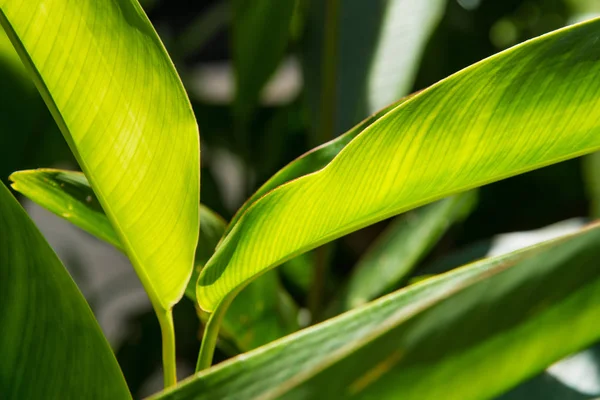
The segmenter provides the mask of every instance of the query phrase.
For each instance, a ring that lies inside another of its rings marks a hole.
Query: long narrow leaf
[[[573,352],[586,347],[600,338],[597,319],[600,308],[600,270],[596,267],[600,253],[600,227],[595,225],[577,233],[509,254],[481,261],[411,286],[335,318],[287,337],[255,351],[202,372],[155,398],[180,400],[225,398],[264,399],[364,398],[420,400],[425,399],[450,399],[462,400],[491,398],[541,371],[550,364]]]
[[[167,310],[180,299],[191,274],[198,232],[199,176],[199,143],[197,126],[184,89],[162,44],[136,0],[30,0],[0,0],[0,21],[29,71],[69,145],[89,180],[135,268],[155,307]]]
[[[57,257],[25,212],[0,181],[0,394],[0,398],[8,400],[35,399],[131,399],[127,386],[111,349],[85,300]]]
[[[514,47],[455,74],[406,101],[372,124],[347,145],[330,164],[321,170],[278,187],[251,206],[223,241],[201,274],[198,283],[197,296],[202,308],[212,312],[226,295],[254,277],[292,257],[357,229],[443,197],[600,149],[600,98],[597,94],[600,80],[600,49],[596,44],[600,20],[593,20],[557,31]]]

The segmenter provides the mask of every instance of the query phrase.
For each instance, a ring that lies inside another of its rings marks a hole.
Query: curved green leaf
[[[227,228],[226,234],[228,234],[249,207],[266,194],[281,185],[305,175],[315,172],[323,168],[353,139],[361,132],[388,112],[395,107],[411,97],[412,95],[404,98],[387,107],[367,118],[355,127],[344,134],[304,154],[293,161],[280,170],[268,180],[243,204],[232,219]]]
[[[226,295],[255,276],[298,254],[365,226],[443,197],[514,175],[600,149],[600,99],[597,95],[600,75],[600,49],[596,44],[600,20],[594,20],[566,28],[524,43],[467,68],[409,99],[369,126],[343,149],[334,160],[321,170],[278,187],[251,206],[223,241],[199,277],[197,295],[201,307],[211,312]]]
[[[165,310],[170,308],[181,298],[191,273],[198,232],[199,176],[199,141],[196,123],[184,89],[162,44],[136,0],[83,0],[74,2],[66,0],[45,1],[0,0],[0,21],[24,63],[31,73],[37,86],[98,197],[155,307]]]
[[[127,386],[111,349],[85,300],[57,257],[25,212],[0,181],[0,355],[0,398],[8,400],[35,399],[74,399],[78,398],[95,399],[131,399]]]
[[[55,169],[40,169],[36,170],[19,171],[12,174],[10,178],[13,182],[12,187],[33,201],[57,215],[121,250],[122,245],[104,213],[91,187],[82,173]],[[298,329],[296,320],[290,320],[290,316],[295,316],[293,303],[280,287],[276,275],[266,275],[241,292],[232,304],[223,322],[223,335],[232,339],[240,350],[246,351],[260,346]],[[196,281],[200,271],[212,254],[225,229],[225,221],[218,215],[201,204],[200,209],[201,223],[194,272],[185,292],[186,296],[196,304],[195,290]]]
[[[600,309],[600,270],[596,267],[600,252],[600,225],[594,225],[574,234],[502,256],[481,261],[413,285],[354,310],[202,372],[181,383],[179,387],[156,396],[162,399],[195,400],[224,398],[265,399],[364,398],[416,400],[429,399],[464,400],[490,398],[542,371],[548,365],[575,351],[585,348],[600,338],[596,320]]]

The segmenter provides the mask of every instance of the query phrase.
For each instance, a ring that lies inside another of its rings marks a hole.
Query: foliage
[[[0,173],[48,165],[68,165],[83,172],[54,168],[26,169],[9,174],[13,190],[123,253],[130,261],[152,305],[160,329],[164,391],[154,394],[155,399],[282,398],[337,398],[478,399],[499,396],[508,400],[530,393],[567,393],[581,399],[600,394],[575,389],[550,375],[561,368],[546,368],[600,340],[595,318],[600,310],[599,225],[592,223],[557,238],[486,259],[491,234],[475,222],[483,218],[486,207],[517,222],[522,214],[537,215],[524,200],[496,200],[491,183],[538,169],[536,181],[555,179],[554,169],[541,168],[600,150],[599,48],[600,19],[589,18],[596,9],[585,1],[559,2],[547,13],[536,1],[518,7],[465,1],[361,0],[220,1],[192,17],[184,28],[160,32],[174,63],[146,14],[160,27],[161,1],[113,0],[0,0],[0,23],[7,37],[0,37],[1,119]],[[0,398],[133,398],[144,393],[108,344],[91,309],[55,253],[4,183],[0,183]],[[440,35],[461,8],[473,13],[500,9],[505,14],[489,23],[489,43],[503,50],[462,69],[440,70],[427,57],[440,46]],[[193,89],[205,85],[190,60],[210,46],[223,28],[231,32],[232,88],[223,104]],[[600,203],[598,155],[585,157],[581,182],[563,178],[566,189],[554,191],[550,206],[577,187],[595,217]],[[304,87],[284,100],[274,101],[269,91],[282,64],[302,71]],[[177,367],[184,359],[196,364],[196,373],[178,384]],[[538,25],[539,19],[554,12],[582,22]],[[199,336],[181,334],[179,322],[198,328]],[[151,356],[157,343],[140,346]],[[195,310],[185,315],[177,313],[186,304]],[[564,172],[573,162],[552,167]],[[60,130],[69,150],[55,137]],[[564,360],[562,370],[575,367]],[[44,152],[31,143],[44,143]]]

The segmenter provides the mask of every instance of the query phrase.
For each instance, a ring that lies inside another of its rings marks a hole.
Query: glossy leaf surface
[[[600,75],[600,51],[596,45],[600,19],[566,28],[521,44],[459,72],[404,102],[373,123],[353,140],[323,169],[279,187],[266,195],[249,208],[222,243],[201,274],[198,283],[197,296],[201,306],[211,312],[227,294],[254,277],[292,257],[357,229],[443,197],[600,149],[600,100],[596,91]]]
[[[600,228],[596,225],[574,234],[502,256],[481,261],[411,286],[330,320],[299,332],[238,358],[233,359],[186,380],[177,388],[156,397],[166,399],[257,398],[266,399],[279,398],[302,399],[323,398],[434,399],[438,398],[462,400],[492,398],[541,371],[550,364],[598,340],[597,316],[600,311],[600,273],[596,261],[600,255]]]
[[[136,0],[85,0],[73,2],[66,0],[0,0],[0,21],[29,71],[82,169],[87,176],[148,293],[155,307],[167,310],[181,298],[191,273],[198,232],[199,176],[199,146],[197,126],[185,91],[161,42]]]
[[[13,188],[48,210],[121,250],[122,246],[84,175],[78,172],[52,169],[39,169],[15,172],[11,176]],[[251,284],[234,300],[223,321],[223,335],[234,341],[239,350],[245,351],[255,348],[297,330],[297,323],[295,319],[295,304],[282,289],[275,274],[267,274]],[[185,293],[189,299],[196,303],[195,293],[196,281],[200,271],[212,254],[225,229],[225,221],[218,215],[201,204],[200,209],[201,224],[194,271]]]
[[[128,389],[112,351],[84,298],[56,255],[16,200],[0,182],[0,355],[0,398],[8,400],[15,399],[73,399],[77,398],[96,399],[131,399]]]

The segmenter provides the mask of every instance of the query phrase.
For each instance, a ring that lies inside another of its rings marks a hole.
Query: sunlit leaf
[[[198,235],[199,173],[199,150],[197,126],[184,90],[172,64],[153,28],[136,0],[85,0],[73,2],[66,0],[0,0],[0,21],[24,63],[98,197],[155,307],[164,310],[171,308],[181,297],[192,271],[193,257]]]
[[[363,130],[396,106],[400,104],[411,96],[408,96],[387,107],[367,118],[355,127],[344,134],[306,153],[290,163],[276,173],[259,188],[238,210],[227,228],[227,234],[237,222],[248,208],[259,199],[272,190],[283,184],[303,176],[317,171],[323,168],[353,139]]]
[[[8,400],[35,399],[67,399],[71,398],[100,399],[131,399],[127,386],[111,349],[85,300],[57,257],[30,219],[5,186],[0,182],[0,352],[0,398]]]
[[[256,276],[292,257],[362,227],[446,196],[600,149],[600,100],[596,91],[600,75],[600,52],[596,42],[600,19],[566,28],[524,43],[463,70],[402,103],[372,124],[347,145],[325,168],[276,188],[251,206],[225,238],[201,274],[198,283],[197,296],[202,308],[212,312],[226,295]]]

